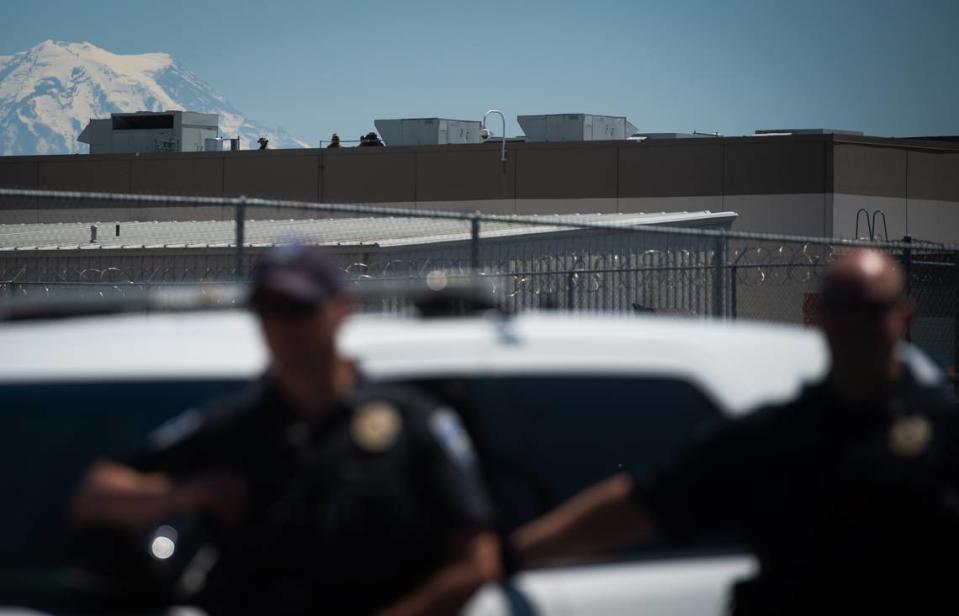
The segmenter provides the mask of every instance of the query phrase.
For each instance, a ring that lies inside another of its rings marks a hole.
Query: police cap
[[[317,246],[294,245],[273,250],[267,253],[258,264],[254,272],[252,293],[250,297],[250,306],[256,310],[266,303],[270,297],[281,296],[295,302],[307,305],[317,306],[343,293],[344,285],[341,273],[336,263],[326,250]]]

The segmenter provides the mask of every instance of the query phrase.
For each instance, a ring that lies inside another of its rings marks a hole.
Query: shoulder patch
[[[156,449],[166,449],[195,433],[203,424],[203,415],[192,408],[169,420],[153,431],[148,438],[149,445]]]
[[[442,405],[432,412],[429,419],[429,426],[430,430],[438,442],[452,459],[462,465],[467,466],[472,465],[475,461],[475,456],[472,444],[468,434],[454,411]]]

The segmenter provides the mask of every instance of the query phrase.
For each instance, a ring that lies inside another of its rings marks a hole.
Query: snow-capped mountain
[[[283,131],[267,128],[247,118],[207,84],[178,64],[167,53],[151,53],[136,55],[115,54],[88,43],[67,43],[48,40],[29,50],[10,56],[0,56],[0,155],[83,153],[89,148],[75,139],[91,119],[108,117],[115,112],[183,110],[219,114],[220,135],[224,137],[240,136],[244,149],[252,149],[260,136],[269,138],[271,148],[293,148],[310,146]]]

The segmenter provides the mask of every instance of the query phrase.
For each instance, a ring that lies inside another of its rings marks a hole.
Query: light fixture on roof
[[[493,114],[497,114],[500,116],[502,123],[501,146],[501,162],[504,163],[504,170],[505,172],[506,154],[506,147],[505,134],[506,130],[505,125],[505,116],[500,110],[492,109],[487,111],[483,118],[482,125],[483,131],[480,135],[485,135],[484,139],[488,139],[490,134],[486,126],[486,122],[489,115]]]

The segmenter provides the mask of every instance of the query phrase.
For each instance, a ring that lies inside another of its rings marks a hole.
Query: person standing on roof
[[[268,149],[268,145],[269,141],[265,138],[264,137],[260,137],[257,141],[259,145],[259,150],[264,150]]]
[[[333,132],[330,143],[328,144],[327,148],[341,148],[341,143],[338,134],[334,133]]]
[[[734,586],[732,607],[735,614],[898,613],[922,614],[951,611],[956,605],[952,562],[959,551],[959,425],[955,400],[944,389],[923,385],[897,357],[896,347],[905,335],[914,309],[905,295],[904,272],[887,254],[869,250],[856,250],[835,260],[824,279],[820,303],[821,325],[833,360],[827,376],[788,404],[770,407],[730,422],[688,449],[675,464],[644,478],[619,474],[594,486],[543,517],[515,531],[511,543],[516,561],[529,565],[560,557],[606,550],[662,533],[678,543],[731,534],[759,558],[758,575]]]
[[[385,145],[380,139],[375,132],[371,131],[361,138],[360,147],[381,147]]]
[[[481,483],[472,445],[455,412],[414,390],[371,384],[337,351],[336,336],[351,306],[336,264],[318,247],[294,247],[274,250],[257,266],[250,303],[273,361],[267,373],[238,398],[221,401],[208,412],[189,412],[156,431],[142,450],[95,462],[74,497],[73,517],[80,526],[98,524],[134,530],[154,527],[182,511],[201,512],[211,519],[211,541],[220,555],[195,602],[211,614],[263,613],[390,614],[455,614],[477,588],[499,576],[499,543],[491,530],[491,504]]]

